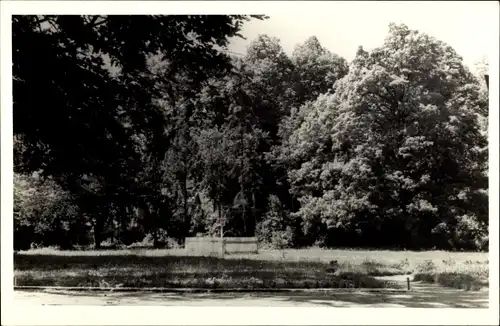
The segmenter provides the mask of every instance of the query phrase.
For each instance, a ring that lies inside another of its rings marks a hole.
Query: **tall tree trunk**
[[[241,170],[240,179],[240,191],[242,198],[242,216],[244,227],[243,233],[246,237],[247,232],[246,215],[246,199],[244,185],[244,157],[245,153],[244,146],[244,135],[243,128],[240,128],[240,141],[241,151],[240,172]]]
[[[156,248],[159,246],[158,241],[158,232],[156,228],[156,227],[152,230],[153,240],[153,247]]]
[[[146,212],[148,220],[150,224],[150,228],[153,238],[153,248],[157,248],[159,244],[158,237],[158,229],[156,221],[157,216],[155,214],[152,210],[150,204],[146,204]]]
[[[129,207],[127,206],[120,208],[121,214],[121,233],[120,240],[124,243],[126,242],[125,235],[126,235],[127,227],[127,221],[129,217]]]
[[[103,224],[103,218],[100,212],[97,214],[96,215],[96,220],[94,224],[94,240],[96,250],[101,248],[102,236]]]
[[[219,203],[219,210],[220,236],[220,243],[221,249],[220,247],[221,254],[221,258],[224,258],[225,253],[224,234],[224,224],[222,220],[221,206]]]
[[[221,210],[221,204],[219,203],[217,203],[218,217],[218,221],[220,225],[222,225]]]
[[[257,223],[256,210],[256,204],[255,193],[252,189],[252,202],[251,217],[253,217],[253,234],[251,235],[255,236],[255,231]]]
[[[189,228],[188,206],[188,196],[187,173],[186,168],[183,175],[183,190],[182,188],[183,194],[183,206],[184,214],[183,229],[183,233],[185,233],[181,236],[185,237],[188,236]]]

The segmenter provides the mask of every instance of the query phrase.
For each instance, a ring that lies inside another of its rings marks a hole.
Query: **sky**
[[[250,41],[254,40],[260,33],[279,38],[286,53],[291,54],[296,44],[304,42],[310,36],[316,36],[324,47],[348,60],[352,60],[359,45],[368,50],[380,46],[388,32],[390,22],[406,24],[410,29],[419,30],[451,45],[463,58],[466,65],[473,69],[474,63],[489,55],[491,39],[495,35],[492,14],[498,15],[498,5],[496,1],[446,2],[437,1],[419,2],[332,2],[317,2],[308,6],[291,6],[285,11],[274,10],[270,13],[263,12],[271,18],[264,21],[254,20],[245,24],[242,33],[246,40],[238,39],[232,40],[229,50],[239,53],[244,53]]]

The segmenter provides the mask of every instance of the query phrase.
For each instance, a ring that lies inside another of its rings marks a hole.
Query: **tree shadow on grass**
[[[248,259],[222,259],[217,257],[197,256],[147,256],[132,253],[120,255],[69,255],[27,254],[14,254],[14,265],[16,270],[27,270],[31,269],[44,270],[50,270],[74,268],[96,268],[105,266],[118,268],[135,266],[139,267],[148,266],[160,267],[165,270],[173,269],[177,269],[181,266],[186,267],[200,268],[205,267],[216,267],[236,270],[247,268],[260,268],[271,269],[289,267],[287,268],[299,267],[324,268],[326,263],[305,261],[303,262],[289,262]]]
[[[180,306],[184,302],[189,301],[205,305],[226,305],[227,301],[238,299],[246,305],[251,306],[253,299],[266,300],[272,306],[274,302],[282,306],[287,305],[293,306],[300,305],[309,305],[329,307],[397,307],[420,308],[488,308],[488,292],[471,292],[456,290],[436,289],[434,290],[399,292],[366,292],[362,291],[338,293],[283,292],[267,293],[232,293],[171,295],[159,294],[152,295],[138,294],[133,297],[141,300],[145,305],[159,303],[166,300],[178,302]]]
[[[370,276],[360,266],[360,271],[348,272],[344,271],[338,275],[327,274],[328,264],[322,262],[278,261],[247,259],[222,259],[217,257],[175,256],[147,256],[131,254],[117,255],[80,255],[66,256],[62,255],[32,254],[27,255],[15,254],[14,259],[15,273],[17,285],[32,286],[97,287],[113,287],[117,286],[130,287],[161,287],[246,288],[340,288],[351,287],[380,288],[387,287],[387,282],[378,280]]]
[[[42,292],[52,295],[57,295],[59,304],[71,304],[76,301],[82,304],[89,301],[100,304],[143,306],[171,305],[229,306],[233,305],[244,306],[266,305],[294,306],[353,307],[361,308],[376,307],[443,308],[488,308],[488,292],[483,291],[473,292],[424,285],[411,291],[405,292],[372,292],[364,291],[342,292],[335,291],[327,292],[310,292],[234,293],[187,293],[183,294],[144,292],[81,292],[53,291],[47,290]]]

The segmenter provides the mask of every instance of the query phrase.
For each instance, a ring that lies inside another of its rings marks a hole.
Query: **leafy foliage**
[[[409,30],[404,26],[391,25],[390,33],[383,46],[369,54],[359,51],[346,76],[336,84],[334,94],[320,97],[308,107],[305,120],[291,138],[294,158],[301,162],[301,167],[290,172],[294,191],[299,195],[302,206],[297,213],[304,218],[306,229],[319,221],[329,228],[353,228],[366,235],[373,232],[390,234],[399,233],[403,238],[393,236],[383,239],[413,247],[425,246],[432,243],[430,230],[439,223],[445,223],[453,228],[461,214],[475,214],[482,223],[481,229],[487,228],[487,215],[485,203],[470,206],[471,197],[486,201],[483,189],[488,186],[480,165],[485,159],[484,152],[479,149],[487,143],[480,131],[476,113],[480,110],[477,81],[461,63],[461,59],[449,46],[424,34]]]
[[[104,216],[113,211],[112,207],[141,206],[151,222],[158,218],[158,202],[162,202],[158,193],[158,177],[151,177],[147,171],[158,171],[159,162],[168,147],[171,134],[165,132],[169,116],[154,100],[163,97],[170,99],[169,104],[176,108],[174,99],[185,96],[185,90],[196,91],[196,86],[215,72],[222,73],[231,69],[229,58],[215,47],[225,48],[230,37],[237,36],[242,24],[250,18],[246,16],[14,16],[13,21],[14,133],[22,140],[22,151],[16,147],[16,171],[29,172],[42,169],[44,174],[52,176],[65,188],[77,195],[81,207],[95,217],[96,246],[102,241],[99,237],[106,221]],[[148,68],[148,59],[159,53],[169,67],[162,75]],[[87,191],[85,178],[97,184],[98,192]],[[179,76],[191,82],[182,89],[173,76]],[[157,76],[171,82],[157,85]],[[138,179],[134,175],[148,175]]]
[[[321,45],[316,37],[309,38],[288,57],[277,39],[263,34],[251,42],[243,58],[229,57],[224,51],[231,37],[238,37],[242,24],[252,18],[245,16],[15,16],[13,22],[14,130],[16,246],[29,246],[26,240],[68,246],[85,242],[91,234],[97,248],[102,243],[151,243],[156,246],[197,234],[244,236],[258,235],[261,241],[279,248],[315,245],[385,246],[415,248],[426,247],[484,249],[488,246],[487,122],[488,96],[484,82],[465,68],[459,55],[447,44],[401,25],[391,25],[386,42],[369,53],[361,47],[350,64]]]
[[[33,176],[14,174],[14,231],[16,247],[21,248],[29,248],[33,245],[41,245],[50,246],[54,245],[67,248],[76,242],[86,242],[85,233],[88,226],[85,219],[80,214],[70,194],[59,187],[53,180],[41,178],[38,173],[34,173]]]
[[[277,196],[271,195],[269,199],[268,209],[263,219],[257,224],[256,233],[261,243],[268,244],[273,247],[281,249],[294,246],[295,241],[294,236],[295,236],[293,219],[290,216],[290,212],[285,209]]]
[[[292,60],[296,69],[296,91],[297,95],[296,103],[302,103],[314,100],[321,94],[327,93],[333,86],[336,81],[344,76],[348,71],[348,66],[346,60],[331,52],[322,46],[317,38],[314,36],[306,40],[305,43],[296,47],[293,53]]]

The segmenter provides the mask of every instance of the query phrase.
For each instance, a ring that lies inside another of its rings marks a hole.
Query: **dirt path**
[[[318,292],[308,291],[300,292],[252,293],[227,293],[183,294],[141,292],[75,292],[50,290],[38,291],[14,291],[14,302],[18,304],[53,305],[120,305],[171,306],[175,305],[186,306],[319,306],[342,307],[379,307],[448,308],[488,308],[488,291],[469,292],[416,282],[412,282],[412,290],[407,292],[370,292],[364,291],[344,292],[336,291]]]

